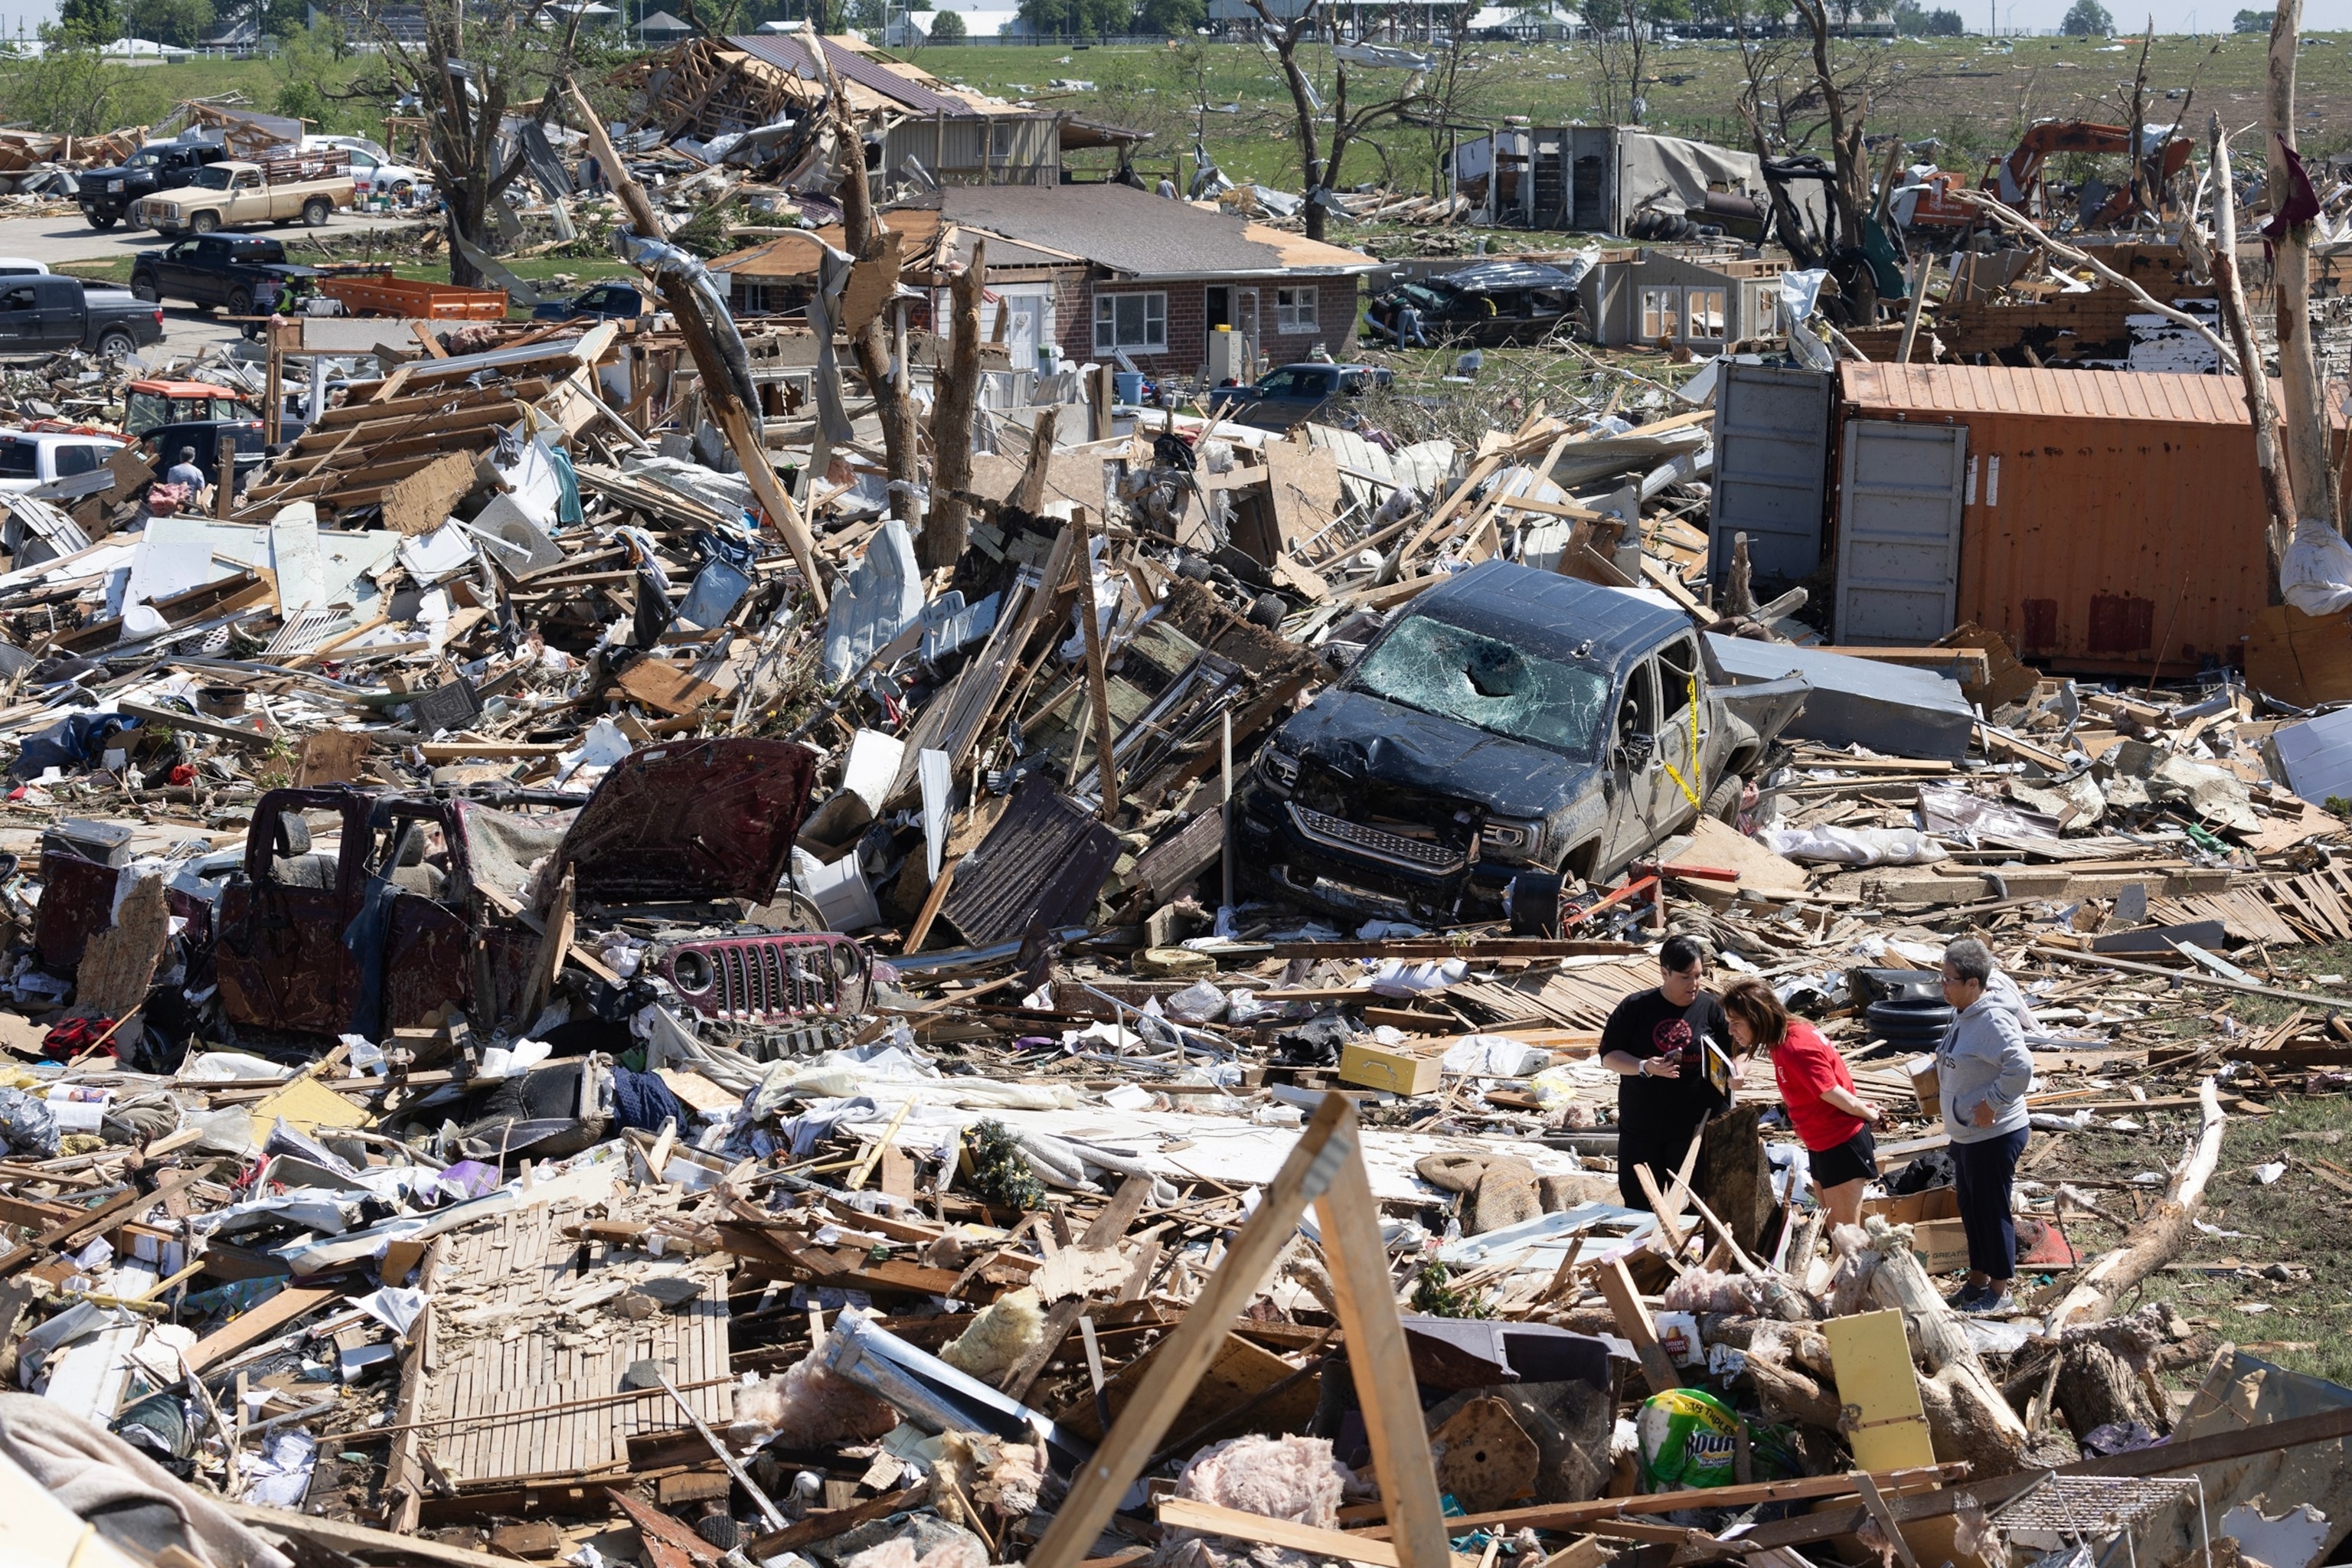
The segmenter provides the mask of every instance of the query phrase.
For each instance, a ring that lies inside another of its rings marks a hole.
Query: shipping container
[[[1829,468],[1839,488],[1830,509],[1838,535],[1840,642],[1929,643],[1964,621],[1999,631],[2020,655],[2063,670],[2113,674],[2189,673],[2214,660],[2242,667],[2245,641],[2268,602],[2264,508],[2240,383],[2232,376],[1850,363],[1841,367],[1840,447]]]

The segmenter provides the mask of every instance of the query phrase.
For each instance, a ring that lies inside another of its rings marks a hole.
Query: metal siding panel
[[[1830,419],[1831,377],[1821,373],[1727,363],[1717,401],[1715,472],[1710,510],[1710,578],[1719,584],[1727,580],[1734,533],[1747,531],[1752,565],[1757,574],[1795,582],[1811,575],[1820,563]]]
[[[1049,930],[1087,917],[1122,847],[1115,835],[1081,806],[1056,793],[1043,775],[1033,773],[1018,787],[1003,815],[959,868],[940,911],[970,942],[986,945],[1020,937],[1036,919]]]
[[[1980,466],[2002,458],[1999,506],[1987,507],[1981,478],[1964,520],[1957,616],[1999,631],[2023,653],[2065,665],[2147,671],[2159,656],[2158,648],[2103,647],[2117,626],[2137,627],[2145,616],[2168,668],[2192,668],[2208,658],[2238,658],[2241,641],[2267,601],[2264,512],[2245,426],[2125,420],[2065,423],[1980,415],[1969,418],[1970,451]]]
[[[1916,646],[1931,644],[1952,628],[1960,542],[1961,489],[1967,445],[1967,427],[1855,419],[1845,430],[1836,626],[1840,642]]]

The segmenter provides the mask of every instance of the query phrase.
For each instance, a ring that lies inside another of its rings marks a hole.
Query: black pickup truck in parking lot
[[[270,237],[213,234],[182,239],[160,249],[142,252],[134,261],[130,288],[140,299],[152,301],[180,300],[200,308],[221,307],[231,316],[252,316],[276,295],[277,289],[289,280],[317,277],[317,268],[289,262],[281,241]]]
[[[163,310],[116,288],[86,285],[80,279],[59,275],[21,275],[0,279],[0,357],[40,355],[72,348],[121,356],[159,341],[163,335]]]

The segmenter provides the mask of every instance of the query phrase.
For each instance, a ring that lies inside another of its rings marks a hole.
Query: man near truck
[[[1694,938],[1680,934],[1668,938],[1660,950],[1660,985],[1624,998],[1607,1019],[1601,1040],[1601,1064],[1620,1076],[1617,1166],[1621,1196],[1626,1207],[1645,1210],[1653,1206],[1637,1173],[1645,1168],[1662,1196],[1670,1190],[1706,1119],[1727,1109],[1744,1067],[1719,1000],[1704,990],[1706,952]]]
[[[195,465],[197,454],[194,447],[184,446],[180,448],[178,461],[168,468],[165,475],[165,482],[185,488],[192,494],[203,489],[207,482],[202,469]]]

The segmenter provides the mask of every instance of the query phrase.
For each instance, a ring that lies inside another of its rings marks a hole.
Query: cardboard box
[[[1360,1043],[1343,1047],[1338,1075],[1340,1082],[1355,1087],[1374,1089],[1408,1096],[1433,1093],[1440,1087],[1441,1061],[1437,1055],[1422,1055],[1406,1049]]]
[[[1940,1112],[1940,1082],[1937,1058],[1933,1054],[1910,1059],[1906,1065],[1915,1093],[1922,1109],[1933,1114]]]
[[[1862,1205],[1864,1214],[1879,1214],[1893,1223],[1911,1226],[1913,1232],[1913,1249],[1923,1266],[1932,1275],[1967,1268],[1969,1256],[1965,1231],[1958,1215],[1956,1189],[1947,1184],[1896,1197],[1868,1199]]]

